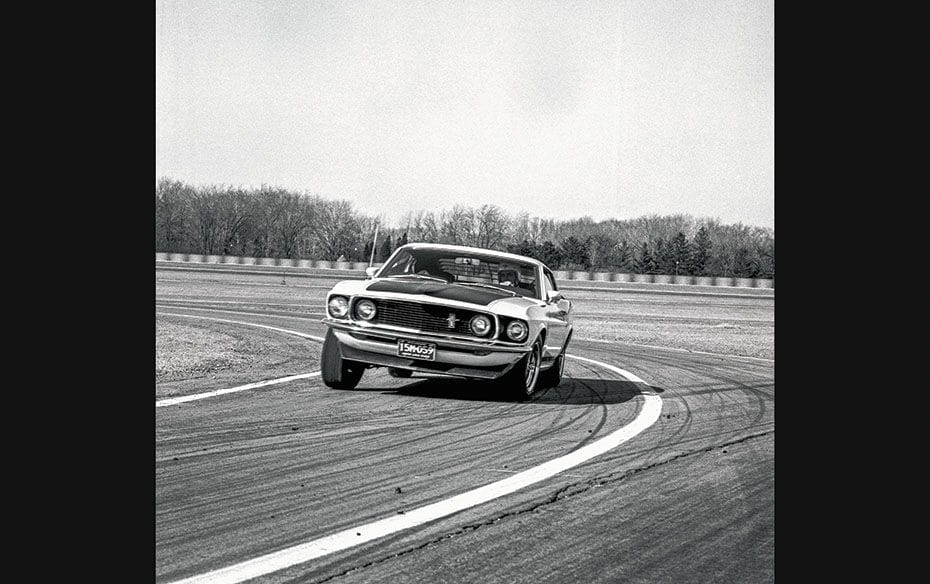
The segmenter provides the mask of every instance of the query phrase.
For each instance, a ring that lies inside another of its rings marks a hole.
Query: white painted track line
[[[196,394],[165,399],[156,401],[155,406],[162,407],[238,392],[316,376],[321,373],[318,371],[309,373],[294,375],[281,378],[257,382],[232,388],[217,390]],[[320,342],[325,340],[321,337],[286,329],[253,323],[211,317],[164,312],[155,313],[170,316],[202,319],[261,328],[298,336]]]
[[[499,481],[417,509],[345,530],[314,540],[223,568],[179,581],[174,584],[213,583],[232,584],[255,578],[294,566],[459,512],[509,494],[554,476],[615,448],[647,429],[660,418],[663,400],[646,386],[643,394],[644,402],[636,418],[630,423],[599,440],[577,450]],[[604,367],[635,383],[646,385],[639,377],[614,366],[594,360],[568,355],[573,358]]]
[[[294,375],[276,379],[262,381],[227,389],[222,389],[201,393],[164,399],[156,401],[155,407],[164,407],[226,394],[249,390],[288,382],[301,379],[305,379],[320,375],[320,371],[310,373]]]

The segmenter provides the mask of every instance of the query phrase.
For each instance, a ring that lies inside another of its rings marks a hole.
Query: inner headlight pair
[[[341,296],[332,296],[328,303],[328,311],[331,316],[337,318],[344,318],[348,313],[349,307],[348,298]],[[357,316],[365,320],[369,320],[373,319],[377,311],[374,302],[368,299],[362,299],[357,302],[355,306],[355,312]]]

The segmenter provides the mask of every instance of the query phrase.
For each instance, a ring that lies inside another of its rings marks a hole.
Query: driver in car
[[[512,287],[519,287],[520,284],[518,271],[510,266],[501,266],[498,272],[498,280],[499,284]]]

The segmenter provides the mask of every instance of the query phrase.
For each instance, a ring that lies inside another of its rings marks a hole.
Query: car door
[[[548,268],[543,268],[541,278],[546,305],[545,310],[548,331],[545,342],[544,359],[556,359],[563,346],[570,329],[571,319],[571,302],[562,296],[558,289],[554,276]]]

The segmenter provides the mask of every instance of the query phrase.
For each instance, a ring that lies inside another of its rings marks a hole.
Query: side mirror
[[[373,278],[375,274],[379,271],[380,267],[370,266],[365,269],[366,274],[368,278]]]
[[[559,300],[563,297],[561,291],[553,290],[549,290],[547,293],[547,302],[551,303]]]

